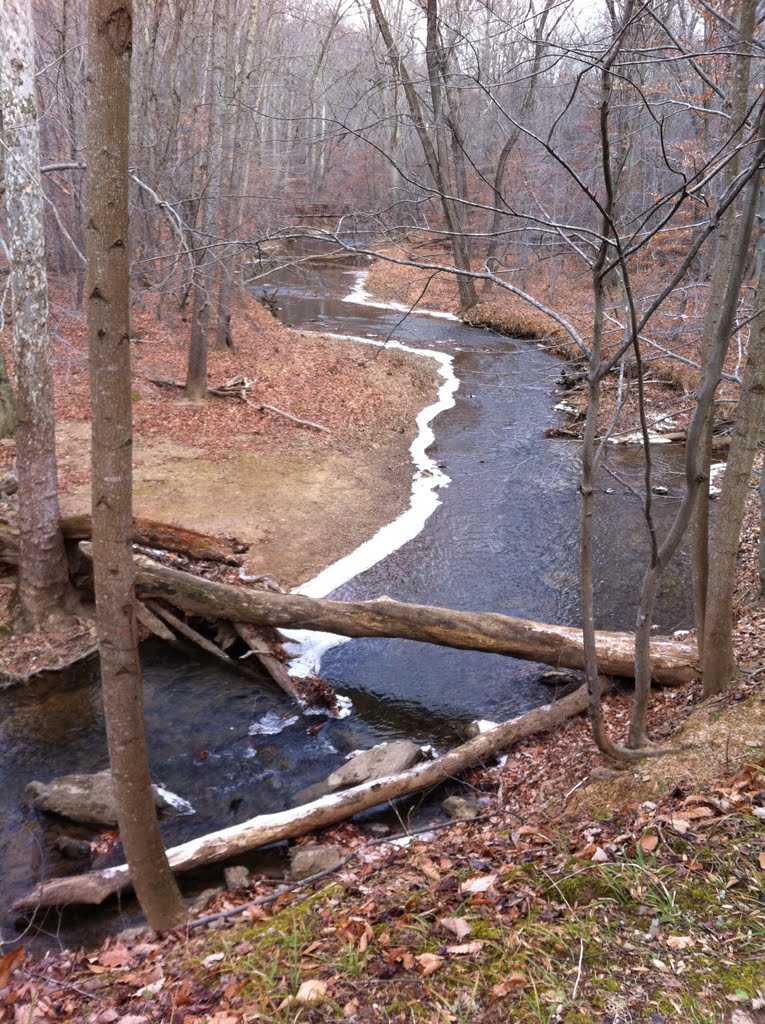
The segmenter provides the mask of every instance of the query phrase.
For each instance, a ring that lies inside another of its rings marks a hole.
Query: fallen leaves
[[[459,917],[448,917],[439,919],[439,923],[441,927],[453,933],[458,939],[462,939],[471,933],[472,927],[465,918]]]
[[[504,998],[516,991],[524,989],[528,986],[529,982],[525,975],[519,972],[514,972],[508,978],[501,982],[494,985],[492,989],[493,995],[497,998]]]
[[[0,989],[6,987],[14,970],[22,964],[25,958],[25,951],[22,946],[18,946],[0,958]]]
[[[456,945],[446,946],[447,952],[453,955],[460,956],[474,955],[481,952],[486,944],[483,940],[475,940],[468,943]]]
[[[309,979],[301,983],[295,998],[296,1002],[304,1005],[320,1001],[326,997],[328,989],[327,983],[318,979]]]
[[[655,834],[645,834],[639,841],[639,848],[645,853],[653,853],[657,848],[659,844],[659,837]]]
[[[415,957],[416,962],[420,966],[421,972],[423,977],[427,977],[435,973],[444,964],[444,958],[436,954],[426,952]]]
[[[487,892],[495,883],[497,879],[497,874],[489,874],[487,875],[476,875],[463,881],[460,885],[459,890],[461,894],[475,894]]]

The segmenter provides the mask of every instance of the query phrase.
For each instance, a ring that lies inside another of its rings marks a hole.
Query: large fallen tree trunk
[[[142,546],[185,554],[194,560],[211,561],[233,565],[242,565],[241,553],[249,546],[238,541],[208,536],[192,530],[135,516],[133,542]],[[84,514],[62,518],[61,526],[66,541],[88,540],[92,534],[91,516]],[[0,522],[0,561],[10,564],[18,564],[18,530],[6,522]]]
[[[554,704],[546,705],[500,725],[465,743],[433,761],[424,762],[403,773],[372,781],[288,810],[256,817],[245,822],[199,838],[168,850],[168,859],[173,871],[182,871],[224,860],[264,845],[302,835],[347,819],[360,812],[438,784],[535,733],[552,729],[570,717],[584,711],[588,703],[585,686]],[[28,911],[43,907],[79,903],[97,904],[131,884],[127,864],[81,875],[54,879],[43,883],[14,903],[14,911]]]
[[[136,555],[136,588],[140,597],[157,597],[191,614],[259,625],[317,630],[352,637],[396,637],[456,648],[484,651],[578,670],[584,667],[581,629],[546,624],[493,613],[468,612],[396,602],[384,597],[363,603],[315,599],[300,595],[263,592],[217,583],[158,565],[144,556]],[[658,639],[651,642],[652,676],[655,682],[674,686],[699,676],[696,645]],[[596,635],[599,670],[606,675],[634,677],[634,637],[629,634],[599,631]]]

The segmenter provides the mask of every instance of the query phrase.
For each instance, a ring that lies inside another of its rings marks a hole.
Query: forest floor
[[[409,506],[413,468],[409,451],[418,412],[434,401],[440,383],[431,360],[390,349],[383,350],[284,328],[260,303],[246,296],[232,320],[236,349],[209,352],[209,386],[217,387],[240,374],[253,382],[246,402],[233,398],[213,398],[197,404],[184,401],[180,389],[156,381],[184,381],[187,323],[167,312],[160,321],[147,303],[133,310],[134,515],[218,536],[233,536],[248,546],[243,568],[249,574],[266,573],[286,588],[294,587],[358,546]],[[70,308],[67,288],[53,286],[51,300],[60,502],[63,516],[90,512],[90,430],[85,311]],[[10,630],[12,578],[0,584],[0,629],[5,614],[6,628],[0,653],[0,667],[21,674],[57,662],[63,648],[91,643],[91,627],[86,621],[57,636],[15,637]],[[0,478],[14,471],[15,442],[0,440]],[[326,432],[300,425],[275,412],[260,411],[263,403],[326,428]],[[13,502],[0,503],[0,518],[13,518]]]
[[[765,611],[750,598],[756,588],[759,503],[753,489],[742,542],[737,600],[736,650],[744,670],[740,685],[724,697],[702,703],[699,684],[656,692],[651,709],[651,736],[677,746],[676,752],[616,773],[595,753],[585,720],[574,719],[547,735],[533,737],[513,748],[504,764],[479,765],[460,782],[480,806],[480,817],[470,822],[435,821],[432,829],[395,844],[369,817],[299,841],[342,843],[349,857],[333,876],[275,891],[273,879],[253,875],[250,890],[212,893],[193,915],[230,914],[159,936],[147,931],[116,936],[99,949],[54,951],[41,960],[25,955],[22,941],[0,957],[0,1022],[74,1021],[95,1024],[243,1024],[247,1022],[385,1024],[503,1024],[508,1021],[571,1024],[757,1024],[765,1022],[765,719]],[[606,698],[607,723],[620,737],[629,715],[630,693],[618,691]],[[418,800],[396,806],[402,833]],[[300,409],[297,414],[322,420],[314,405]]]

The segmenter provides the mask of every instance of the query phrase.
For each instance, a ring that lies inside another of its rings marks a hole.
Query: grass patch
[[[209,977],[209,955],[222,952],[211,983],[233,985],[243,1003],[269,1022],[360,1020],[426,1024],[468,1021],[492,1024],[506,1021],[580,1024],[621,1020],[649,1020],[703,1024],[724,1021],[735,1004],[747,1005],[765,995],[763,876],[751,851],[762,848],[762,826],[752,817],[732,816],[720,823],[724,833],[715,844],[680,839],[676,848],[662,843],[660,857],[639,852],[602,864],[573,860],[561,846],[549,853],[559,858],[555,870],[534,860],[505,866],[486,893],[461,895],[460,880],[471,875],[470,864],[457,866],[438,883],[404,874],[401,885],[369,886],[350,892],[336,885],[252,923],[206,937],[194,966],[198,977]],[[311,978],[326,987],[326,994],[317,1002],[297,1003],[302,984]],[[461,917],[471,931],[459,940],[440,923],[444,916]]]

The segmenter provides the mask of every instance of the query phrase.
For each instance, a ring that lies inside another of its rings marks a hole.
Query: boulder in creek
[[[291,848],[290,853],[291,875],[294,880],[299,880],[307,878],[322,871],[328,871],[334,869],[344,860],[347,855],[343,847],[336,845],[322,845],[310,844]]]
[[[65,857],[72,860],[81,860],[90,858],[91,852],[90,844],[86,840],[63,834],[55,840],[55,848]]]
[[[32,781],[25,788],[25,799],[36,809],[57,815],[89,826],[117,826],[117,809],[113,789],[111,773],[108,769],[94,774],[74,774],[60,777],[47,783]],[[160,816],[169,816],[176,813],[193,813],[193,809],[185,800],[154,784],[153,788],[155,803]]]
[[[412,767],[422,759],[422,752],[419,746],[408,740],[401,740],[380,744],[368,750],[356,754],[342,766],[327,777],[326,784],[330,792],[348,788],[380,778],[401,773]]]
[[[293,804],[298,805],[312,802],[330,793],[358,785],[373,780],[405,771],[421,760],[423,756],[422,749],[410,741],[402,740],[389,743],[383,743],[369,749],[355,753],[344,764],[325,779],[307,787],[294,795]]]
[[[225,888],[230,891],[249,889],[251,885],[251,875],[249,869],[243,865],[234,865],[225,868],[223,873]]]
[[[582,678],[569,671],[552,669],[543,672],[538,676],[537,681],[542,685],[557,689],[561,689],[567,687],[581,685]]]

